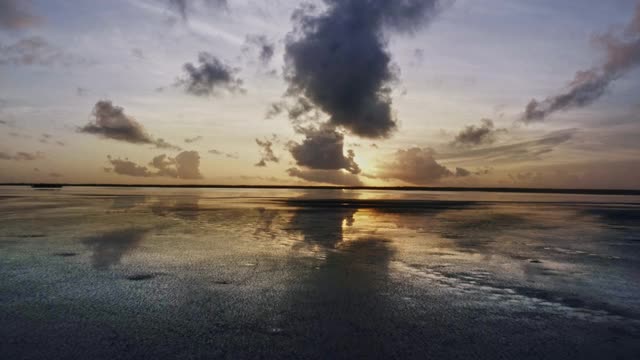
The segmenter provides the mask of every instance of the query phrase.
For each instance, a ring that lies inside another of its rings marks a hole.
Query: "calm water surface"
[[[9,358],[440,358],[640,358],[640,197],[618,196],[310,190],[240,190],[116,188],[68,188],[50,191],[0,186],[0,349]]]

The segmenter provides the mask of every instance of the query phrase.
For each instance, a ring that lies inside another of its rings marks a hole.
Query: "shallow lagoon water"
[[[53,191],[4,186],[0,190],[0,346],[7,358],[339,358],[594,358],[640,359],[640,197],[571,195],[304,190],[97,188],[65,188]]]

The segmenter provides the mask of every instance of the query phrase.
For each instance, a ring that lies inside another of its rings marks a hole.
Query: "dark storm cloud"
[[[192,138],[186,138],[184,141],[189,144],[197,142],[203,139],[203,137],[201,136],[196,136]]]
[[[292,177],[296,177],[311,182],[348,186],[362,186],[363,184],[357,176],[353,174],[339,170],[328,170],[306,169],[291,168],[287,170],[288,175]]]
[[[385,179],[397,179],[409,183],[420,185],[435,183],[439,182],[443,178],[455,176],[466,176],[470,174],[464,169],[459,169],[454,173],[444,166],[439,164],[434,158],[435,152],[429,148],[424,148],[415,147],[407,149],[397,150],[393,157],[393,161],[382,165],[378,177]]]
[[[76,65],[90,65],[91,61],[67,52],[51,44],[41,37],[33,36],[19,40],[13,44],[7,45],[0,44],[0,65],[14,65],[29,66],[33,65],[42,66],[52,66],[56,65],[68,67]]]
[[[32,14],[30,0],[0,0],[0,29],[16,30],[30,27],[38,24],[41,20],[40,18]]]
[[[265,140],[255,139],[256,143],[260,148],[261,158],[259,162],[254,165],[257,167],[266,167],[268,162],[272,162],[277,163],[279,162],[279,158],[274,154],[273,147],[273,143],[277,138],[274,136],[272,140],[264,139]]]
[[[206,52],[201,52],[198,56],[199,65],[195,65],[191,63],[186,63],[183,67],[186,77],[178,79],[176,85],[184,87],[187,93],[198,96],[207,96],[216,95],[225,90],[232,93],[244,93],[245,91],[242,87],[243,81],[235,76],[239,69],[232,68],[224,63],[214,56]]]
[[[35,153],[22,152],[18,152],[14,154],[12,154],[4,152],[0,152],[0,160],[26,161],[32,161],[44,158],[43,154],[39,152]]]
[[[246,44],[243,49],[243,52],[249,52],[255,48],[258,53],[258,57],[261,63],[265,65],[269,63],[273,57],[275,52],[275,44],[268,39],[265,35],[247,35],[245,42]]]
[[[488,119],[482,119],[480,126],[471,125],[467,126],[457,134],[451,145],[458,147],[473,147],[483,145],[488,145],[494,143],[498,134],[502,132],[506,132],[506,129],[496,129],[492,120]]]
[[[161,138],[155,139],[149,135],[143,125],[138,122],[133,118],[127,115],[122,107],[114,106],[111,101],[102,100],[95,104],[92,114],[94,119],[84,126],[77,130],[82,133],[92,134],[103,138],[126,142],[134,144],[149,144],[161,149],[180,150],[180,148],[167,142]]]
[[[169,5],[171,9],[179,13],[183,20],[187,20],[192,7],[197,3],[207,6],[215,8],[227,8],[228,4],[227,0],[167,0]]]
[[[297,165],[319,170],[337,170],[344,169],[353,174],[361,173],[358,165],[354,160],[355,155],[353,150],[347,150],[347,156],[344,155],[344,135],[332,129],[326,128],[317,129],[313,128],[302,130],[306,137],[300,144],[294,142],[289,145],[289,150]]]
[[[567,130],[559,131],[548,134],[538,139],[506,145],[470,150],[446,154],[437,154],[435,157],[439,160],[448,160],[473,162],[482,164],[491,163],[514,163],[528,161],[537,161],[542,159],[542,155],[553,152],[559,146],[568,142],[573,138],[577,131],[576,129],[569,129]]]
[[[342,127],[355,135],[370,138],[387,138],[398,125],[392,110],[391,85],[397,78],[383,31],[411,32],[427,22],[437,12],[439,0],[405,0],[399,1],[377,0],[324,0],[327,9],[318,14],[313,5],[302,6],[292,16],[296,27],[288,36],[286,43],[286,78],[289,84],[288,96],[304,97],[330,116],[330,124]]]
[[[640,64],[640,2],[636,9],[635,16],[622,33],[611,32],[595,37],[594,42],[605,50],[606,55],[604,63],[588,70],[578,71],[565,92],[558,95],[552,96],[540,101],[533,99],[526,107],[522,120],[526,123],[543,120],[554,112],[567,110],[586,106],[591,104],[604,95],[610,85]]]
[[[136,177],[165,177],[189,180],[202,179],[203,177],[199,170],[200,164],[200,157],[198,152],[194,151],[183,151],[174,158],[168,156],[164,154],[154,157],[148,166],[139,165],[127,159],[118,159],[108,156],[108,161],[112,168],[105,168],[105,172],[112,172],[121,175]]]
[[[138,144],[151,144],[154,142],[151,136],[147,132],[142,125],[133,118],[125,114],[124,109],[118,106],[114,106],[110,101],[98,101],[95,106],[92,113],[94,120],[80,129],[81,132],[98,135],[106,138],[133,143]]]

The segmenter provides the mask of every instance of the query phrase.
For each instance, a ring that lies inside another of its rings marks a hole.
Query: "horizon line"
[[[455,192],[490,192],[513,193],[534,193],[596,195],[640,195],[640,189],[599,189],[577,188],[534,188],[512,187],[448,187],[426,186],[343,186],[321,185],[317,186],[309,185],[258,185],[252,184],[234,185],[212,184],[111,184],[87,183],[0,183],[0,186],[28,186],[32,187],[36,186],[43,187],[49,186],[54,187],[114,187],[131,188],[135,187],[158,188],[208,188],[231,189],[235,188],[242,189],[306,189],[311,190],[315,189],[322,190],[374,190],[397,191],[432,191]]]

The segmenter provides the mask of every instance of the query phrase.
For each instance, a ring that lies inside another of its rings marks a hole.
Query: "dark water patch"
[[[470,201],[453,201],[431,200],[396,200],[376,199],[372,200],[364,199],[288,199],[284,200],[273,200],[285,204],[292,206],[302,207],[337,208],[377,209],[417,209],[455,209],[464,208],[476,204],[476,202]]]
[[[640,223],[640,207],[636,206],[619,206],[615,207],[595,207],[584,210],[583,212],[587,214],[599,217],[603,223],[613,227],[636,226]]]
[[[123,256],[135,249],[149,231],[148,229],[139,229],[133,228],[131,229],[126,229],[113,231],[84,239],[81,241],[92,250],[92,261],[93,267],[99,270],[105,270],[114,265],[119,264]]]
[[[22,238],[42,238],[48,236],[45,234],[39,234],[35,233],[37,234],[22,234],[16,235],[13,237]]]
[[[53,255],[59,257],[74,257],[78,255],[77,253],[73,252],[58,252],[53,254]]]
[[[130,275],[126,277],[127,280],[132,281],[141,281],[150,280],[155,278],[159,275],[157,274],[133,274],[135,275]]]

